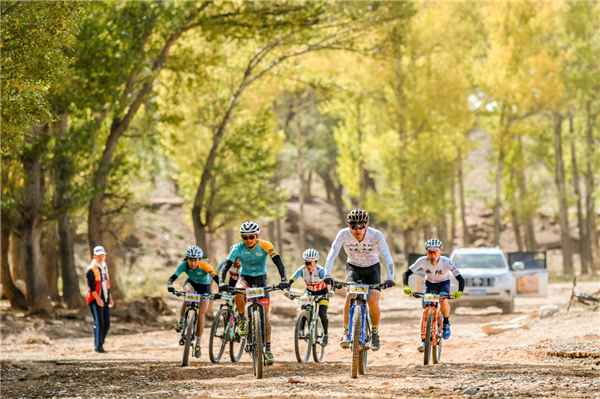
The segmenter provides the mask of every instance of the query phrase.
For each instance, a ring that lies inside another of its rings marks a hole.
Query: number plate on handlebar
[[[200,302],[204,300],[204,296],[202,294],[194,293],[185,293],[184,300],[187,302]]]
[[[439,296],[434,294],[428,293],[423,296],[423,300],[426,302],[431,302],[436,303],[434,302],[439,302]]]
[[[264,287],[255,287],[251,288],[246,288],[246,298],[248,299],[264,297],[265,295],[265,291]]]
[[[349,285],[348,288],[348,292],[351,294],[368,294],[369,290],[369,286],[367,285]]]

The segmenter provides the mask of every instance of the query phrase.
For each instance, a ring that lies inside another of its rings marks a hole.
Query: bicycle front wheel
[[[443,322],[444,318],[441,315],[437,318],[437,322],[435,330],[432,334],[434,341],[432,347],[433,360],[433,364],[437,364],[441,362],[442,352],[442,344],[443,340],[442,338],[443,326]]]
[[[352,342],[352,359],[351,374],[351,378],[357,378],[359,372],[359,368],[362,362],[360,336],[362,328],[362,307],[357,303],[354,308],[352,324],[353,331]]]
[[[321,319],[317,315],[317,319],[315,325],[314,340],[312,348],[312,352],[314,361],[318,363],[322,361],[324,356],[325,347],[323,344],[324,331]]]
[[[185,367],[189,365],[189,361],[190,349],[193,343],[196,324],[197,315],[195,310],[189,310],[186,315],[184,338],[185,342],[184,347],[182,361],[182,367]]]
[[[236,319],[234,323],[233,339],[229,342],[229,350],[230,358],[231,362],[235,363],[240,361],[243,352],[246,345],[246,336],[240,336],[237,327],[238,320]],[[230,317],[234,317],[232,314]]]
[[[212,323],[209,341],[209,357],[212,363],[219,363],[225,349],[226,344],[228,340],[228,327],[229,311],[224,309],[220,309],[217,314]]]
[[[251,315],[251,328],[254,339],[254,346],[252,354],[253,358],[253,368],[254,374],[258,380],[263,378],[264,360],[263,332],[262,318],[260,316],[260,310],[252,310]]]
[[[297,362],[301,363],[305,363],[309,362],[311,351],[310,322],[309,321],[310,316],[307,311],[303,311],[298,317],[295,325],[294,338],[294,345]]]
[[[432,342],[433,338],[432,334],[433,326],[433,311],[428,312],[426,327],[425,344],[424,353],[424,365],[428,365],[431,356],[432,348]]]

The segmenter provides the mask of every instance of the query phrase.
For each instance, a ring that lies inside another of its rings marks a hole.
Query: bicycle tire
[[[361,353],[360,336],[362,320],[362,310],[360,305],[354,304],[353,320],[351,321],[353,326],[352,351],[352,359],[351,374],[351,378],[357,378],[359,370],[359,365],[361,361]]]
[[[232,363],[236,363],[240,361],[242,355],[246,345],[246,336],[240,336],[237,330],[238,319],[235,319],[233,325],[234,323],[233,339],[229,343],[229,351],[230,359]],[[229,317],[235,317],[231,312]],[[236,350],[236,344],[239,344],[239,348]]]
[[[316,363],[320,363],[323,359],[325,350],[325,346],[321,344],[324,334],[323,326],[320,318],[316,314],[317,319],[315,324],[314,341],[312,348],[313,359]]]
[[[253,326],[254,341],[253,356],[253,364],[254,374],[257,379],[263,379],[264,363],[263,338],[262,334],[263,330],[262,323],[259,310],[253,310],[252,313],[252,318],[251,318]]]
[[[433,364],[437,364],[441,362],[442,352],[442,345],[443,339],[442,341],[443,322],[444,318],[440,315],[437,319],[437,323],[436,330],[433,335],[435,335],[435,340],[434,344],[432,348],[433,360]]]
[[[425,341],[424,358],[424,365],[428,365],[431,356],[432,346],[432,336],[433,318],[433,314],[429,310],[427,318]]]
[[[365,375],[367,370],[367,363],[368,351],[366,347],[367,346],[361,346],[360,358],[359,367],[358,371],[359,375]],[[365,329],[367,336],[367,338],[366,342],[370,342],[370,330],[369,319],[366,314],[365,317],[364,315],[366,322]],[[366,307],[365,305],[365,310],[367,310]]]
[[[295,324],[294,337],[294,346],[296,358],[298,363],[305,363],[309,362],[311,353],[312,345],[310,333],[310,323],[309,325],[310,316],[307,311],[302,311],[298,317]],[[306,348],[304,352],[302,349],[300,340],[305,340],[306,344]],[[300,338],[302,334],[305,338]]]
[[[184,346],[182,361],[182,367],[185,367],[189,365],[190,348],[192,344],[194,334],[194,330],[196,326],[196,311],[192,309],[187,311],[186,315],[185,330],[184,337],[185,341]]]
[[[226,335],[228,326],[227,324],[228,322],[229,311],[224,309],[219,309],[212,323],[209,341],[209,358],[212,363],[219,363],[222,356],[224,352],[228,339]],[[215,340],[217,337],[219,326],[222,322],[223,327],[220,339],[220,346],[216,352],[215,350]]]

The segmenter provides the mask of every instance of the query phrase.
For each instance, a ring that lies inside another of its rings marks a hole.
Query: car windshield
[[[457,254],[453,259],[455,265],[459,268],[483,268],[488,269],[507,268],[503,258],[500,254]]]

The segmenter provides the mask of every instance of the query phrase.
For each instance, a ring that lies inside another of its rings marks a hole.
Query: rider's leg
[[[348,330],[349,320],[349,315],[351,300],[351,296],[347,294],[344,307],[343,318],[343,324],[344,330]]]
[[[243,317],[245,312],[246,299],[244,294],[239,293],[235,295],[235,303],[239,314]]]
[[[450,306],[449,302],[446,298],[442,298],[440,301],[440,305],[442,314],[443,314],[445,319],[449,319],[450,315]]]
[[[198,343],[200,338],[201,337],[205,322],[205,316],[207,311],[209,307],[209,303],[208,301],[204,301],[199,304],[199,310],[197,327],[196,331],[196,335],[198,338]]]
[[[320,304],[322,305],[319,305],[319,316],[323,326],[323,331],[324,335],[328,335],[328,318],[327,314],[328,306],[324,304]]]
[[[265,325],[265,341],[266,345],[270,350],[271,337],[271,333],[270,312],[270,304],[266,303],[263,308],[264,309]]]
[[[378,330],[380,322],[380,306],[379,308],[380,291],[374,289],[370,291],[368,299],[369,308],[371,319],[373,329]]]

